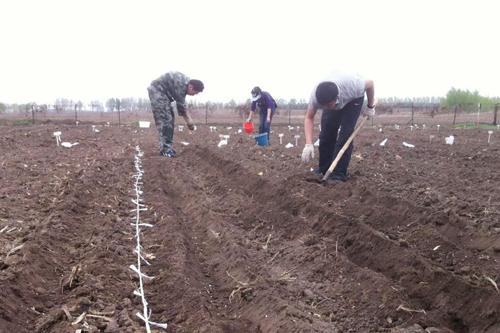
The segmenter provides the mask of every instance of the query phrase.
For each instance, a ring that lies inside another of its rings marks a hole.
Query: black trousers
[[[323,110],[321,121],[321,127],[319,149],[319,168],[322,174],[325,174],[333,161],[354,130],[362,108],[364,97],[361,97],[346,104],[345,107],[339,110]],[[333,179],[338,179],[344,181],[347,179],[347,171],[353,149],[353,141],[348,148],[333,171],[330,177]]]

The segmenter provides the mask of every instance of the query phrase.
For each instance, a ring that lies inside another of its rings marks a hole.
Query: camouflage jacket
[[[186,106],[185,102],[186,92],[187,86],[190,79],[185,75],[179,72],[172,71],[174,72],[169,72],[156,79],[152,81],[151,85],[163,93],[166,94],[171,101],[176,101],[177,110],[179,114],[184,114]]]

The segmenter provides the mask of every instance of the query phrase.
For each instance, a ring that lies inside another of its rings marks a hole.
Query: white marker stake
[[[432,141],[435,136],[434,135],[430,135],[429,138],[429,143],[432,143]]]
[[[411,125],[410,128],[411,131],[413,131],[413,127],[415,126]]]
[[[489,130],[488,133],[488,144],[490,144],[491,135],[493,134],[493,131]]]
[[[294,136],[295,140],[295,146],[298,146],[298,140],[300,137],[300,135],[296,135]]]
[[[440,125],[437,125],[437,130],[439,133],[440,129]]]
[[[53,133],[53,135],[56,139],[56,143],[58,147],[59,146],[61,142],[61,133],[62,135],[61,131],[57,131]]]
[[[279,136],[280,146],[282,143],[282,139],[284,135],[283,133],[279,133],[278,136]]]
[[[178,130],[179,132],[183,132],[184,126],[182,125],[178,125]]]

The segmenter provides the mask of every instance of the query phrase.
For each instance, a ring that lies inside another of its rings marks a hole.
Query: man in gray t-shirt
[[[375,110],[374,85],[373,80],[366,80],[354,73],[334,72],[323,81],[316,85],[312,93],[305,117],[304,126],[306,143],[302,153],[302,160],[307,163],[314,157],[313,134],[314,117],[318,109],[322,109],[321,127],[319,149],[319,172],[325,174],[333,161],[354,130],[357,121],[360,115],[364,99],[365,91],[367,96],[367,106],[366,115],[374,116]],[[333,181],[347,181],[347,171],[353,148],[352,142],[329,177]]]

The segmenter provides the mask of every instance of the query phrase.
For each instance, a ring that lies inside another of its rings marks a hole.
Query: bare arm
[[[371,106],[375,106],[375,93],[374,84],[373,80],[366,80],[365,83],[365,89],[367,97],[367,105]]]
[[[314,117],[317,111],[315,108],[310,105],[309,105],[306,112],[304,122],[304,126],[305,138],[306,144],[311,144],[313,143],[314,125]]]

